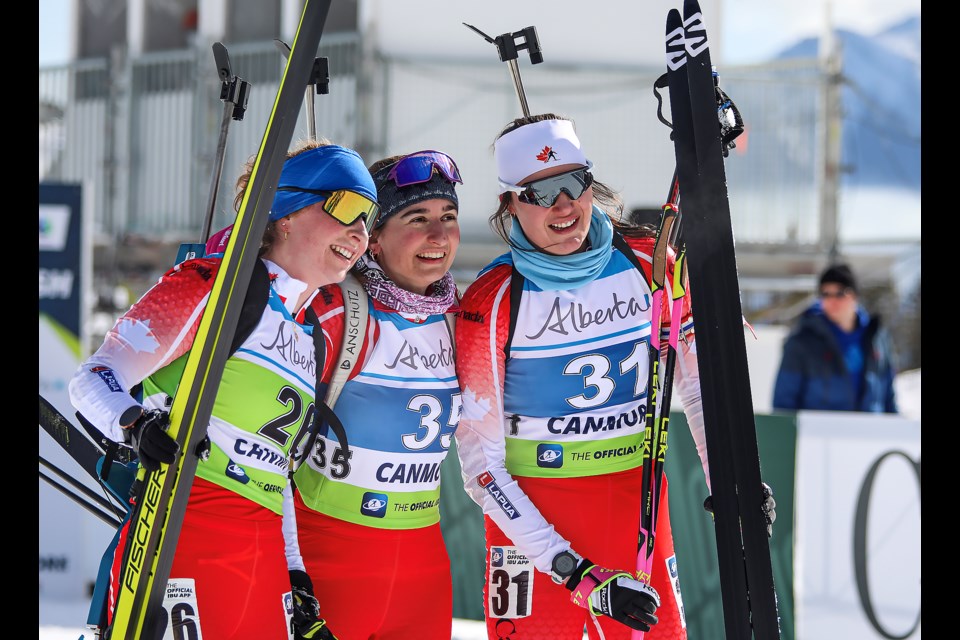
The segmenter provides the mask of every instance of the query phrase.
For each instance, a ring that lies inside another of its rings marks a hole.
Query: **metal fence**
[[[104,244],[137,235],[172,242],[195,241],[201,230],[211,187],[222,107],[219,97],[220,80],[209,48],[149,54],[135,59],[83,60],[65,66],[40,69],[40,180],[84,183],[88,191],[96,240]],[[357,148],[369,162],[389,154],[439,147],[456,157],[466,181],[460,192],[464,244],[495,242],[485,222],[495,205],[492,141],[504,125],[522,113],[504,64],[364,56],[356,33],[324,36],[319,54],[330,58],[331,92],[317,97],[317,132],[341,144]],[[819,136],[824,84],[815,59],[722,70],[721,84],[743,113],[747,129],[726,164],[737,246],[764,245],[814,248],[821,245],[818,190],[823,155]],[[658,120],[653,84],[662,70],[545,64],[522,69],[531,111],[564,114],[574,120],[599,179],[622,191],[628,209],[659,207],[666,196],[674,164],[668,128]],[[233,183],[247,159],[256,153],[272,106],[284,61],[272,42],[232,47],[229,52],[234,73],[252,84],[245,119],[231,123],[214,230],[232,221]],[[295,139],[306,137],[306,124],[302,112]],[[669,103],[664,102],[664,114],[669,120]]]
[[[210,48],[149,54],[133,60],[103,60],[81,61],[62,67],[40,69],[40,180],[81,183],[92,191],[93,223],[96,242],[110,242],[125,236],[145,236],[168,241],[195,240],[200,233],[211,189],[223,104],[218,100],[221,85]],[[247,160],[257,152],[273,105],[285,61],[272,42],[232,47],[229,52],[233,73],[251,84],[245,117],[230,123],[214,229],[232,222],[233,184]],[[317,110],[317,130],[350,146],[354,139],[357,37],[325,36],[319,55],[327,56],[338,75],[331,73],[330,94],[322,97],[322,108]],[[301,113],[295,138],[307,137],[306,120]]]

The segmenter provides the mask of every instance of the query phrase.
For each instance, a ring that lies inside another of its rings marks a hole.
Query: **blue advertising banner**
[[[81,185],[41,183],[39,187],[38,302],[39,327],[38,334],[38,392],[68,419],[73,420],[74,412],[69,400],[67,385],[83,358],[83,329],[85,318],[82,299],[88,277],[90,252],[85,239]],[[100,558],[114,532],[44,480],[43,473],[39,483],[39,580],[41,597],[46,601],[70,601],[89,597],[91,587],[96,577]],[[40,428],[38,450],[43,459],[95,491],[100,489],[60,445]]]
[[[41,183],[39,187],[39,313],[47,315],[78,339],[81,334],[81,267],[82,226],[81,203],[82,190],[80,185]]]

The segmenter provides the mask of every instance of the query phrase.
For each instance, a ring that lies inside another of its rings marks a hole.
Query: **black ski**
[[[765,518],[762,509],[762,485],[749,378],[737,268],[724,165],[726,140],[722,139],[715,80],[709,53],[709,44],[697,0],[684,0],[684,16],[674,9],[668,12],[666,30],[668,77],[676,158],[693,303],[703,408],[709,461],[726,640],[768,640],[781,638]]]
[[[97,466],[100,460],[105,454],[105,449],[97,445],[64,416],[48,401],[40,394],[39,399],[39,426],[52,437],[91,478],[100,482]]]
[[[174,462],[148,474],[141,468],[137,478],[141,485],[124,555],[117,602],[109,636],[112,640],[160,638],[166,625],[162,602],[189,494],[216,394],[257,257],[260,240],[267,225],[269,210],[298,118],[303,92],[311,73],[331,0],[306,0],[291,51],[240,208],[170,412],[169,432],[180,445],[180,453]]]

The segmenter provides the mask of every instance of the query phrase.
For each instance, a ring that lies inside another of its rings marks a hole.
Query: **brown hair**
[[[241,204],[251,177],[256,156],[251,156],[245,164],[243,171],[236,181],[236,194],[234,200],[234,210],[239,212]],[[321,138],[300,141],[287,154],[288,159],[312,149],[333,144],[329,139]],[[278,236],[277,221],[269,221],[263,235],[258,253],[262,257],[274,244]],[[289,215],[296,215],[296,211]]]
[[[385,167],[389,166],[398,162],[405,157],[405,154],[399,154],[376,161],[367,168],[372,175]]]
[[[594,202],[609,216],[615,229],[623,235],[636,236],[647,236],[656,234],[656,229],[648,225],[636,225],[623,217],[624,203],[619,193],[609,186],[595,179],[593,183]],[[495,233],[510,244],[509,233],[509,226],[512,222],[509,208],[511,201],[511,193],[507,192],[500,195],[500,202],[498,207],[490,216],[488,220],[490,226]],[[573,123],[572,119],[551,113],[546,113],[518,118],[507,124],[497,136],[495,140],[525,125],[548,120],[567,120]]]

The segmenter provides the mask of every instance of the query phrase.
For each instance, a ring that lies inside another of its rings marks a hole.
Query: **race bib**
[[[531,612],[535,569],[531,561],[513,546],[492,546],[489,550],[488,563],[487,608],[489,617],[511,619],[529,616]]]
[[[295,632],[293,623],[294,605],[292,592],[285,592],[282,597],[282,604],[287,623],[288,640],[294,640]]]
[[[163,608],[168,620],[163,638],[163,640],[202,640],[202,636],[198,605],[194,579],[184,578],[174,578],[168,580],[163,602]]]

